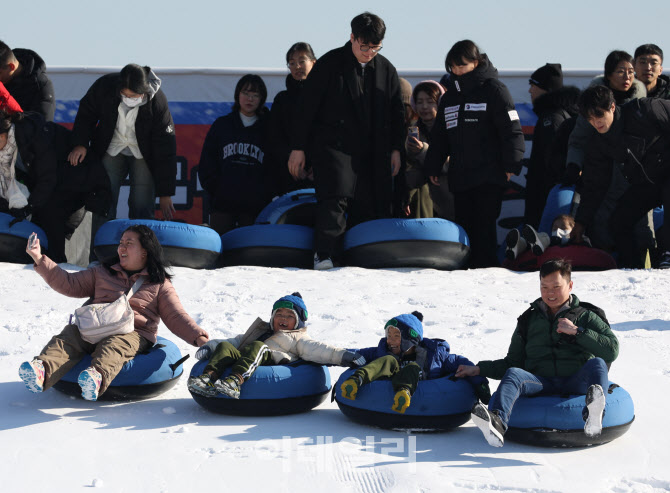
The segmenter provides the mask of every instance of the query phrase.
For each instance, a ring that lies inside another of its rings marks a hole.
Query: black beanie
[[[533,84],[546,91],[551,91],[559,89],[563,87],[563,77],[561,64],[555,63],[548,63],[535,71],[531,76],[528,83]]]

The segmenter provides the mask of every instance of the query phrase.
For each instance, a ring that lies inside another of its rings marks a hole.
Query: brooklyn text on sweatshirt
[[[260,163],[263,163],[264,153],[258,146],[252,144],[246,143],[233,143],[231,144],[227,144],[223,149],[223,158],[224,160],[235,155],[240,155],[249,156],[255,159]],[[254,164],[250,162],[249,164]]]

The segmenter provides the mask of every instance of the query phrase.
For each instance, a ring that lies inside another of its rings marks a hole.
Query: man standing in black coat
[[[0,41],[0,80],[19,104],[24,112],[34,111],[43,115],[47,121],[53,121],[55,113],[55,106],[54,87],[47,75],[45,62],[38,54],[31,50],[18,48],[13,50],[8,47],[4,42]]]
[[[404,111],[396,68],[379,53],[386,29],[383,20],[376,15],[366,12],[354,18],[351,23],[352,32],[349,41],[343,47],[332,50],[321,57],[306,79],[292,139],[292,151],[288,162],[289,171],[296,180],[305,178],[305,150],[309,153],[313,168],[317,200],[314,269],[321,270],[333,268],[332,258],[338,249],[338,243],[347,228],[364,221],[391,216],[393,177],[397,175],[401,164],[400,152],[404,143]]]
[[[616,106],[613,93],[608,87],[598,85],[585,90],[579,100],[580,113],[598,132],[589,140],[582,179],[583,183],[580,207],[575,218],[576,223],[571,233],[571,239],[580,243],[584,231],[591,225],[594,215],[608,188],[614,166],[620,166],[630,186],[618,200],[609,224],[619,253],[618,263],[620,267],[644,267],[636,263],[633,229],[634,224],[652,208],[663,205],[665,210],[670,210],[670,101],[654,98],[643,98],[632,101],[620,107]],[[664,251],[659,268],[670,268],[670,228],[663,228],[658,237],[660,250]]]

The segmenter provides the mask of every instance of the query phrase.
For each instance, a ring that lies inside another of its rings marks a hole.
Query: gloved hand
[[[202,346],[196,351],[195,356],[198,360],[209,360],[211,357],[216,347],[220,343],[224,340],[222,339],[212,339]]]
[[[366,361],[364,357],[358,352],[346,351],[342,358],[341,366],[351,367],[352,368],[356,368],[365,365]]]
[[[9,209],[9,214],[15,218],[10,222],[9,227],[10,227],[19,222],[25,220],[30,220],[32,213],[32,205],[26,205],[25,207],[18,209]]]
[[[488,382],[484,382],[478,385],[473,385],[473,389],[478,399],[484,404],[488,404],[491,398],[491,394]]]
[[[205,344],[198,349],[195,354],[196,359],[201,360],[209,360],[213,351],[207,344]]]
[[[568,163],[564,172],[563,176],[561,180],[561,185],[566,187],[573,186],[576,184],[581,174],[581,170],[580,166],[575,163]]]

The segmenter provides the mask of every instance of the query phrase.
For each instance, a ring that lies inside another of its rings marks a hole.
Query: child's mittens
[[[356,368],[365,365],[366,361],[363,355],[358,352],[346,351],[342,358],[341,366]]]
[[[485,404],[488,404],[491,398],[491,394],[488,382],[484,382],[477,385],[473,385],[473,387],[475,394],[480,401]]]

